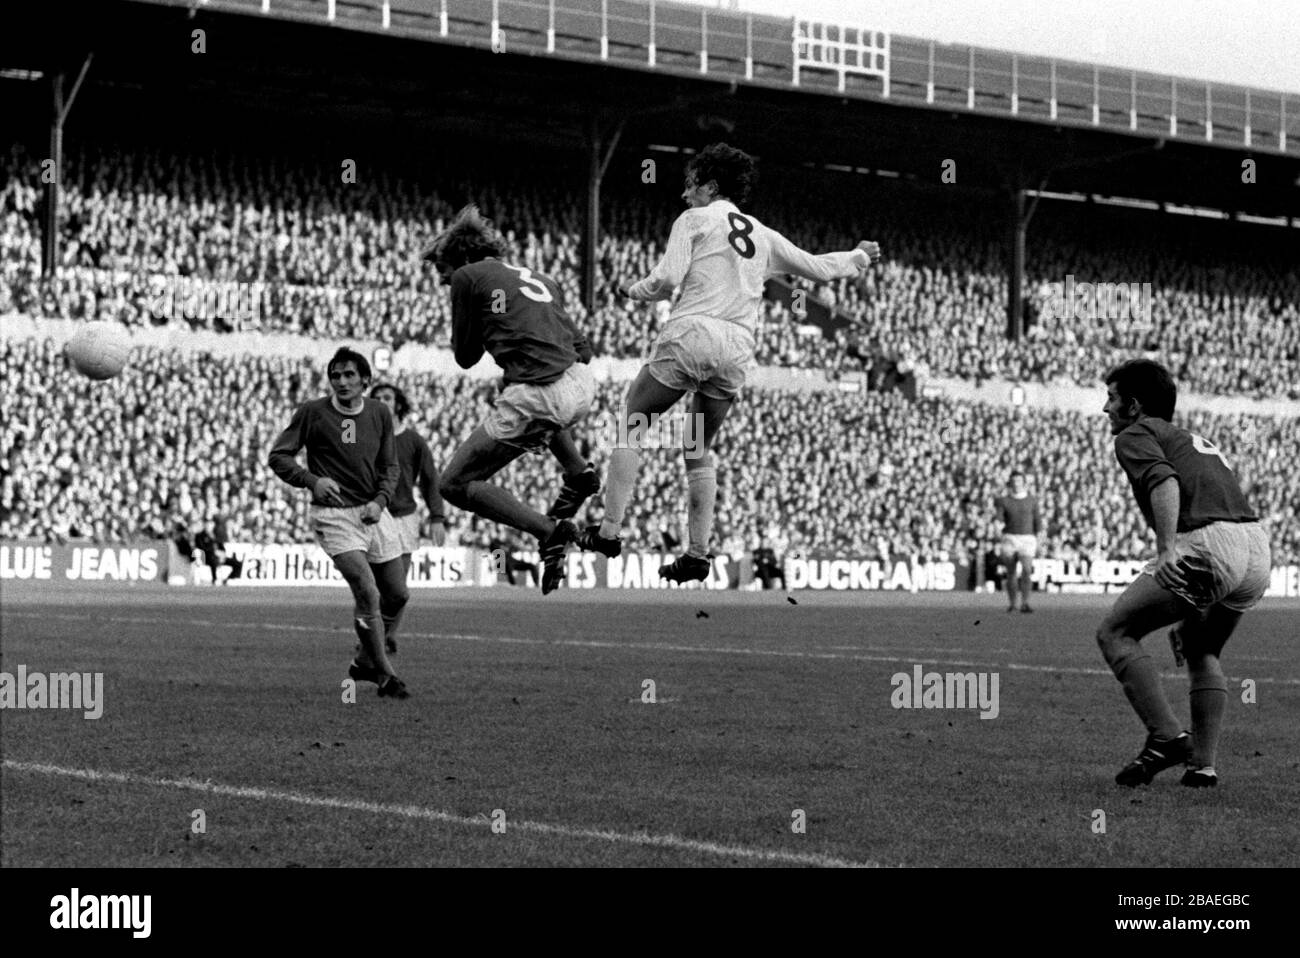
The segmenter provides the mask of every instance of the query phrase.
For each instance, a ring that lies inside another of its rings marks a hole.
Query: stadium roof
[[[37,30],[21,38],[12,30],[0,44],[0,67],[75,74],[87,51],[95,56],[78,109],[120,109],[124,102],[163,116],[206,111],[334,125],[348,119],[392,122],[413,142],[446,142],[449,135],[580,147],[594,121],[606,129],[622,122],[624,147],[643,150],[652,143],[690,149],[722,136],[772,162],[879,171],[937,184],[944,159],[956,160],[959,186],[1000,190],[1020,185],[1059,192],[1129,197],[1267,216],[1300,216],[1300,103],[1293,97],[1177,80],[879,35],[836,33],[792,20],[661,3],[651,6],[619,0],[561,0],[533,3],[499,0],[218,0],[201,4],[179,0],[70,2],[30,8]],[[822,47],[781,46],[782,29],[821,39]],[[1246,94],[1252,94],[1252,147],[1244,146]],[[205,29],[207,53],[190,53],[190,33]],[[1245,158],[1255,160],[1255,183],[1242,183]],[[886,83],[880,52],[889,53]]]

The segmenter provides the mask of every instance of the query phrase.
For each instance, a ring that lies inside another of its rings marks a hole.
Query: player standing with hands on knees
[[[1268,535],[1246,500],[1226,459],[1212,442],[1171,424],[1176,402],[1176,386],[1167,369],[1154,361],[1139,358],[1119,365],[1106,376],[1108,395],[1105,405],[1117,457],[1128,478],[1144,518],[1155,531],[1158,554],[1116,602],[1098,630],[1097,640],[1105,659],[1149,733],[1142,752],[1115,777],[1118,784],[1130,787],[1149,784],[1157,773],[1175,765],[1187,765],[1181,784],[1191,787],[1214,787],[1218,780],[1214,765],[1228,694],[1219,656],[1245,611],[1257,604],[1269,585],[1271,558]],[[1166,698],[1156,666],[1139,641],[1154,630],[1177,623],[1170,636],[1177,664],[1188,666],[1192,733],[1184,731]]]
[[[636,302],[667,300],[679,286],[682,292],[655,344],[651,357],[626,393],[618,444],[612,452],[607,476],[606,511],[602,524],[585,529],[576,541],[581,548],[613,557],[621,554],[621,529],[640,466],[639,444],[644,427],[689,392],[693,393],[690,423],[695,424],[683,446],[689,492],[687,553],[661,568],[660,576],[679,583],[706,580],[711,566],[709,552],[717,490],[716,466],[709,450],[754,361],[756,328],[765,279],[774,275],[793,274],[819,282],[858,275],[881,257],[878,243],[862,242],[852,251],[810,255],[744,211],[757,176],[754,158],[721,142],[705,148],[688,164],[682,197],[689,207],[673,224],[665,254],[648,277],[618,292]]]
[[[352,589],[355,604],[354,627],[362,645],[348,672],[354,680],[376,682],[380,696],[402,699],[410,696],[403,682],[395,675],[385,650],[387,622],[395,630],[408,597],[398,525],[388,510],[398,483],[399,467],[395,455],[393,417],[387,406],[364,395],[372,375],[369,364],[363,355],[345,347],[338,350],[327,366],[332,395],[303,403],[273,445],[268,460],[271,469],[287,484],[312,490],[311,524],[318,541]],[[308,467],[298,464],[296,456],[305,447]]]

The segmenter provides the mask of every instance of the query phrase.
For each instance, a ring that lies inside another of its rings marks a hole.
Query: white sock
[[[689,491],[688,510],[689,555],[703,557],[707,555],[712,532],[717,490],[716,468],[707,456],[703,461],[709,464],[687,470]]]
[[[598,533],[604,538],[616,538],[620,535],[625,513],[631,497],[640,466],[640,455],[639,450],[623,447],[613,449],[606,479],[605,514]]]

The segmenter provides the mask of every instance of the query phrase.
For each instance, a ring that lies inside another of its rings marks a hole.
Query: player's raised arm
[[[653,301],[669,298],[676,287],[682,283],[691,264],[692,250],[699,224],[699,214],[692,210],[687,210],[679,216],[673,225],[666,250],[659,263],[654,267],[649,276],[634,284],[627,291],[628,298],[640,301]]]
[[[798,247],[777,231],[767,228],[770,250],[768,275],[791,273],[813,281],[826,281],[838,278],[855,276],[880,258],[879,244],[865,241],[852,251],[812,254]]]
[[[297,456],[304,446],[307,427],[307,407],[304,403],[296,409],[289,425],[277,438],[273,444],[268,457],[268,465],[281,480],[292,486],[314,490],[318,478],[298,462]]]
[[[450,296],[452,308],[453,349],[456,361],[461,368],[468,369],[477,364],[485,352],[478,317],[474,308],[472,282],[463,271],[455,274],[452,279]]]

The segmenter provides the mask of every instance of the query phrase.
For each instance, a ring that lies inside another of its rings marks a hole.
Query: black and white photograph
[[[1008,933],[1052,907],[1054,936],[1235,946],[1280,928],[1285,909],[1267,876],[1300,865],[1300,22],[1289,3],[1213,0],[15,0],[0,18],[0,864],[24,897],[5,917],[52,942],[198,941],[184,898],[250,894],[249,916],[284,915],[252,888],[333,907],[307,922],[330,943],[390,941],[422,910],[457,910],[445,870],[565,870],[552,888],[595,903],[644,870],[713,870],[698,895],[725,895],[734,869],[832,869],[834,894],[936,929],[966,908]],[[619,900],[657,915],[665,893],[651,877]],[[753,899],[737,926],[759,934],[767,904]],[[522,902],[547,886],[509,879]]]

